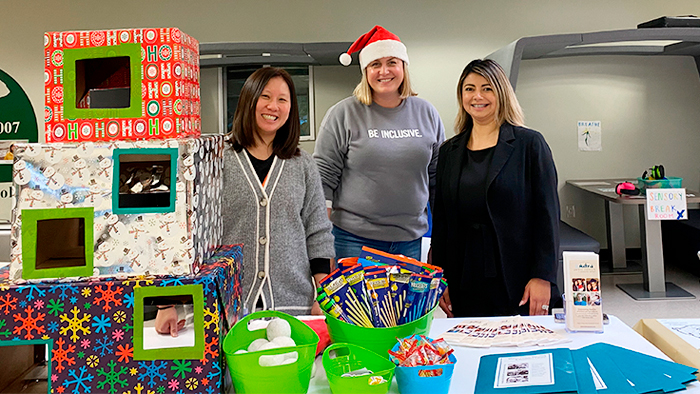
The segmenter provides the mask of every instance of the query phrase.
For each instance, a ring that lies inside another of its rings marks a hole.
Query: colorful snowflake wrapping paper
[[[11,285],[7,277],[8,269],[0,270],[0,342],[16,341],[19,346],[23,341],[46,340],[51,350],[49,377],[51,392],[60,394],[105,393],[113,394],[118,393],[204,393],[209,394],[223,392],[224,359],[220,346],[230,324],[235,324],[240,315],[240,289],[242,249],[240,245],[222,247],[203,265],[200,273],[195,276],[166,277],[144,276],[120,280],[109,278],[93,282],[43,283]],[[133,359],[133,316],[134,288],[145,286],[161,287],[187,285],[201,283],[204,295],[204,358],[200,360],[157,360],[139,361]]]
[[[187,136],[199,137],[201,130],[199,63],[199,42],[176,28],[148,28],[111,30],[48,32],[44,34],[45,68],[45,142],[68,142],[179,138]],[[131,84],[133,92],[131,105],[135,111],[125,112],[118,109],[89,110],[83,115],[71,116],[69,107],[81,99],[75,92],[76,64],[70,63],[72,57],[93,56],[100,58],[118,56],[123,52],[131,52]]]
[[[211,255],[214,247],[220,243],[222,230],[221,209],[221,171],[223,163],[223,136],[212,135],[199,138],[141,141],[86,142],[78,144],[16,144],[13,180],[16,186],[16,208],[13,215],[10,279],[21,282],[23,265],[22,242],[22,210],[54,208],[58,209],[88,207],[94,208],[93,234],[94,238],[93,276],[98,277],[121,275],[180,275],[196,273],[201,261]],[[149,213],[115,214],[113,208],[114,151],[127,149],[135,151],[151,148],[177,148],[176,196],[174,213]]]

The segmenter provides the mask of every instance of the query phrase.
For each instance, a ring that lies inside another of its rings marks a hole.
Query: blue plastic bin
[[[451,380],[457,360],[453,354],[449,354],[449,359],[453,364],[447,364],[428,366],[405,367],[397,366],[395,372],[398,387],[400,394],[421,394],[425,393],[438,394],[447,394],[450,388]],[[424,370],[442,370],[441,376],[423,377],[419,376],[419,371]],[[398,341],[391,351],[398,351],[399,345]],[[428,340],[433,341],[429,337]]]

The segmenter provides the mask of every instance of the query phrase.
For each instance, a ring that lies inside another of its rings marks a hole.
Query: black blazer
[[[526,284],[532,278],[539,278],[555,284],[558,259],[560,209],[557,188],[557,175],[551,152],[542,135],[536,131],[504,123],[501,127],[487,178],[487,208],[496,234],[499,259],[511,303],[515,308],[523,295]],[[442,267],[449,286],[458,290],[461,286],[463,266],[468,263],[464,250],[465,227],[456,214],[457,195],[464,156],[471,131],[454,136],[440,148],[437,170],[436,192],[433,216],[432,249],[432,263]]]

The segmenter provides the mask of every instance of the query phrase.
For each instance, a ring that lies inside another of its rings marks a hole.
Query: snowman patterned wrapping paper
[[[27,279],[23,274],[22,229],[22,212],[29,209],[45,210],[89,207],[94,209],[92,257],[92,277],[155,275],[183,275],[196,273],[201,264],[220,243],[222,230],[221,209],[221,171],[223,163],[223,136],[213,135],[197,138],[138,141],[85,142],[77,144],[15,144],[14,151],[13,179],[16,189],[16,203],[13,212],[10,280],[17,282]],[[115,212],[113,204],[114,193],[144,193],[155,190],[175,191],[174,208],[160,212]],[[177,153],[174,185],[169,185],[169,169],[153,166],[153,170],[128,168],[128,163],[121,163],[120,175],[116,174],[115,151],[136,154],[150,149],[168,149]],[[119,183],[114,182],[115,175],[121,178]],[[41,280],[63,279],[48,277]]]

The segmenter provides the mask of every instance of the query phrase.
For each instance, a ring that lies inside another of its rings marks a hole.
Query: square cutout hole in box
[[[46,269],[70,267],[86,267],[85,234],[85,219],[81,217],[79,218],[64,218],[40,220],[36,222],[37,229],[36,250],[36,262],[35,269],[39,270]],[[60,238],[57,234],[61,234]]]
[[[75,81],[76,85],[75,106],[82,109],[99,108],[130,108],[131,83],[130,56],[124,56],[114,57],[94,58],[76,60],[75,65],[76,77]]]
[[[192,294],[183,294],[170,296],[148,297],[144,298],[143,334],[144,338],[143,346],[145,350],[168,348],[191,347],[195,346],[194,315],[194,303]]]
[[[153,286],[134,287],[133,328],[134,360],[170,360],[195,359],[200,360],[204,358],[204,307],[214,307],[204,303],[203,288],[201,284],[192,284],[162,287],[157,284]],[[160,316],[176,324],[184,320],[182,327],[178,329],[176,337],[168,330],[158,332],[156,325],[162,328],[162,324],[156,323],[159,313],[167,312]],[[157,305],[174,307],[163,310],[158,310]]]
[[[119,181],[118,208],[167,208],[171,206],[172,181],[171,154],[119,154]]]
[[[0,347],[0,359],[13,361],[6,363],[0,371],[0,393],[49,393],[49,388],[48,381],[50,374],[48,366],[48,360],[50,360],[50,350],[44,341],[35,340],[29,341],[5,341]]]

